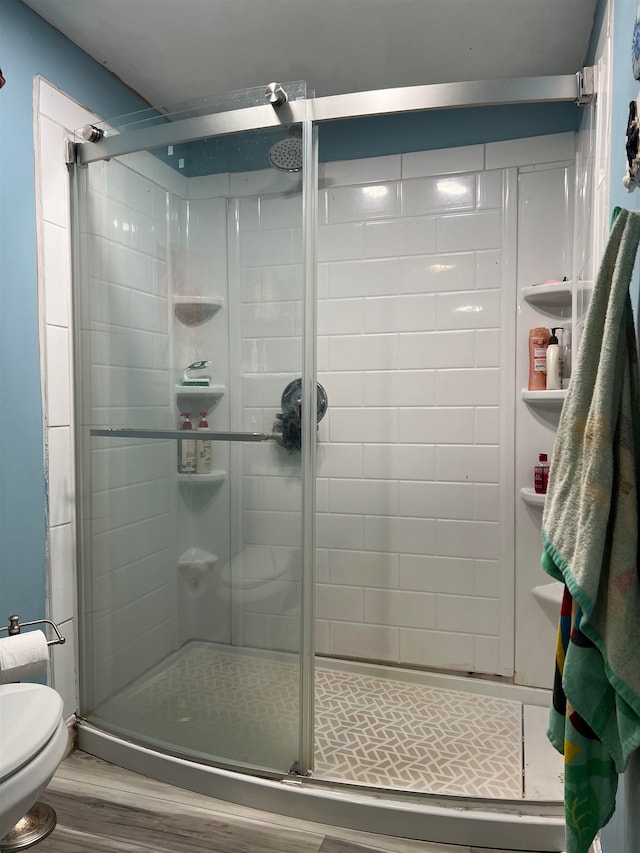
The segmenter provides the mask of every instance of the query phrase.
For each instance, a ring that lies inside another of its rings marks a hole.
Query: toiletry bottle
[[[529,373],[528,390],[546,390],[546,353],[549,340],[549,332],[547,328],[542,327],[538,327],[530,330],[529,337]]]
[[[196,474],[209,474],[212,470],[212,440],[196,440]],[[207,411],[200,412],[201,419],[198,425],[198,430],[209,430],[209,425],[206,419]]]
[[[183,439],[178,441],[178,472],[187,474],[195,473],[196,467],[196,443],[194,439]],[[192,430],[191,416],[190,412],[180,413],[184,420],[182,426],[182,430]]]
[[[547,454],[541,453],[539,456],[539,460],[534,469],[534,489],[537,494],[546,494],[548,485],[549,467]]]
[[[556,327],[551,329],[551,334],[546,352],[546,390],[560,390],[562,387],[563,369],[562,348],[556,333],[558,332],[562,335],[562,327]]]
[[[572,369],[572,324],[565,321],[562,334],[562,340],[559,341],[561,347],[562,361],[562,388],[566,390],[569,386]]]

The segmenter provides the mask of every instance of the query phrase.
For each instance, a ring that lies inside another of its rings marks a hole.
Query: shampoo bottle
[[[212,470],[212,440],[196,440],[196,474],[210,474]],[[207,411],[200,412],[201,419],[198,425],[198,430],[209,430],[209,425],[206,419]]]
[[[546,386],[547,390],[557,390],[562,389],[563,369],[562,347],[556,334],[563,331],[561,327],[556,327],[551,329],[551,334],[546,352]]]
[[[549,467],[547,454],[541,453],[539,456],[539,460],[534,469],[534,489],[537,494],[546,494],[548,485]]]
[[[185,439],[178,440],[178,473],[189,474],[195,473],[196,469],[196,443],[194,439]],[[191,415],[190,411],[180,414],[184,419],[182,426],[182,430],[192,430]]]
[[[542,327],[538,327],[530,330],[529,337],[529,373],[528,390],[534,391],[541,390],[546,390],[546,381],[547,361],[546,356],[549,339],[549,332],[547,328]]]

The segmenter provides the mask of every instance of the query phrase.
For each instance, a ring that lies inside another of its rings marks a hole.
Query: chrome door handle
[[[290,451],[301,449],[302,437],[302,379],[295,379],[286,386],[281,397],[281,403],[282,411],[276,414],[276,420],[273,426],[274,437],[279,445]],[[317,400],[316,405],[316,412],[317,424],[321,421],[326,413],[328,405],[328,397],[324,388],[320,383],[316,383]]]

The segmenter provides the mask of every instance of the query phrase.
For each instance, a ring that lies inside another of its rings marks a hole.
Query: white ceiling
[[[156,107],[200,97],[279,81],[304,80],[319,95],[430,83],[574,73],[583,66],[597,0],[23,0],[29,6]]]

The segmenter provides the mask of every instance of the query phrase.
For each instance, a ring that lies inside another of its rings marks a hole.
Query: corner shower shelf
[[[553,581],[549,583],[544,583],[533,588],[531,592],[533,596],[554,623],[556,625],[564,593],[564,584],[557,581]]]
[[[537,506],[544,506],[546,495],[537,493],[533,488],[523,488],[520,490],[521,498],[526,504]]]
[[[539,284],[523,288],[522,294],[524,299],[531,304],[539,308],[548,310],[554,313],[563,308],[571,307],[572,295],[572,281],[566,281],[552,284]]]
[[[220,310],[224,303],[222,299],[217,297],[201,296],[174,296],[173,299],[175,316],[185,325],[190,326],[197,326],[206,322],[214,316]]]
[[[223,384],[212,384],[207,386],[193,386],[175,385],[175,391],[176,397],[201,398],[212,398],[217,400],[224,395],[226,388]]]
[[[567,394],[567,389],[555,390],[533,391],[522,389],[521,396],[524,401],[530,405],[537,406],[544,408],[560,410]]]
[[[176,473],[178,482],[191,486],[211,484],[221,482],[225,480],[227,476],[227,472],[224,470],[214,470],[207,474]]]

